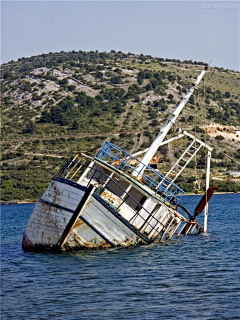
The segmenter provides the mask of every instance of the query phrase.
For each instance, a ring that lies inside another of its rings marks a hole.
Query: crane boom
[[[195,83],[192,84],[192,85],[184,97],[177,106],[173,112],[168,118],[166,122],[160,129],[159,133],[155,139],[150,146],[148,150],[143,157],[141,161],[136,168],[132,174],[135,177],[143,173],[144,170],[146,165],[148,165],[151,160],[155,154],[158,148],[161,144],[165,138],[167,134],[175,122],[177,118],[183,109],[185,105],[193,93],[196,87],[200,82],[206,72],[208,68],[207,64],[199,75]]]

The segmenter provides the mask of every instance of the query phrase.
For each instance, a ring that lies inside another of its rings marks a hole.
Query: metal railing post
[[[207,162],[206,179],[206,192],[207,192],[208,188],[209,188],[210,174],[210,167],[211,155],[211,151],[208,150],[207,158]],[[204,225],[203,232],[206,233],[207,233],[207,228],[208,212],[208,203],[206,200],[206,204],[204,212]],[[206,198],[207,197],[207,193],[206,194]]]

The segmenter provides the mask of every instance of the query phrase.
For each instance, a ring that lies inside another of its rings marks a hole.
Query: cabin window
[[[121,180],[118,176],[114,175],[112,179],[116,182],[114,183],[113,181],[109,181],[108,185],[107,185],[111,191],[112,191],[117,195],[120,197],[123,197],[125,194],[124,190],[126,190],[128,188],[129,184],[127,181]]]
[[[129,193],[131,196],[126,199],[126,203],[130,206],[136,210],[140,210],[141,208],[141,206],[139,204],[143,205],[147,198],[147,197],[140,192],[136,189],[133,187],[129,192]]]
[[[101,183],[102,183],[106,182],[111,173],[111,171],[106,169],[101,166],[97,164],[95,164],[93,168],[89,173],[87,177],[89,179],[93,179],[91,178],[95,177],[93,178]]]

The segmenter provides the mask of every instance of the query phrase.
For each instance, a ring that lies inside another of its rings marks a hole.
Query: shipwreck
[[[77,249],[93,249],[119,247],[141,244],[149,244],[155,241],[165,241],[181,234],[185,235],[207,231],[208,201],[216,187],[209,188],[210,162],[212,148],[205,143],[186,131],[181,132],[172,138],[167,139],[167,134],[203,77],[208,68],[206,65],[195,82],[161,128],[159,133],[148,149],[132,154],[107,141],[103,145],[95,157],[91,157],[83,153],[79,153],[65,164],[57,175],[53,177],[45,192],[37,202],[27,223],[22,240],[22,248],[27,251],[42,251],[46,250],[63,251]],[[197,153],[204,148],[207,155],[206,176],[206,192],[192,213],[186,208],[181,205],[181,200],[185,192],[174,182]],[[167,173],[163,174],[148,165],[159,147],[185,137],[188,141],[188,146]],[[201,227],[195,218],[204,210],[204,223]],[[137,157],[142,153],[141,160]]]

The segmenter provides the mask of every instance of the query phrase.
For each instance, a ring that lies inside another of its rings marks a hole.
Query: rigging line
[[[208,80],[212,77],[216,70],[214,69],[211,74],[207,79]]]

